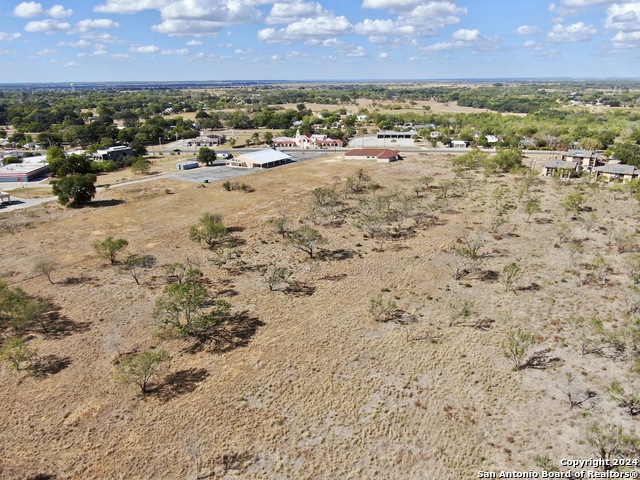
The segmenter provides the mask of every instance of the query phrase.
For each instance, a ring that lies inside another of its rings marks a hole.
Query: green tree
[[[587,428],[586,437],[586,441],[591,447],[595,449],[595,453],[598,458],[604,461],[603,469],[606,471],[611,470],[615,467],[610,460],[616,458],[632,457],[637,451],[639,439],[635,435],[625,433],[621,426],[610,424],[602,425],[597,423],[593,423]]]
[[[524,208],[525,212],[527,215],[527,223],[529,222],[532,215],[541,211],[540,200],[539,198],[529,198],[525,201]]]
[[[514,262],[511,262],[504,267],[501,275],[507,291],[513,288],[515,281],[522,275],[522,270],[518,263]]]
[[[198,162],[202,163],[209,166],[213,164],[217,158],[217,154],[216,154],[215,150],[209,148],[205,146],[200,148],[198,154]]]
[[[518,328],[519,329],[509,332],[506,339],[503,344],[503,352],[505,356],[511,360],[514,366],[514,370],[521,370],[525,367],[524,360],[528,350],[535,342],[534,336]]]
[[[634,389],[626,390],[619,381],[614,381],[606,390],[612,400],[616,401],[620,407],[624,407],[629,415],[634,416],[640,413],[640,391]]]
[[[562,203],[566,213],[568,214],[570,213],[574,215],[578,215],[582,206],[586,200],[584,196],[580,193],[576,193],[572,194],[569,194]]]
[[[270,219],[270,223],[272,224],[276,232],[284,238],[288,235],[289,231],[288,224],[290,220],[287,216],[283,214],[278,217]]]
[[[321,244],[325,243],[326,241],[325,237],[317,230],[309,226],[304,226],[290,232],[289,241],[293,247],[308,254],[310,258],[314,258],[314,255]]]
[[[212,338],[215,334],[217,327],[222,320],[228,317],[231,307],[229,303],[223,300],[215,300],[201,283],[193,283],[174,283],[167,286],[163,294],[156,302],[153,314],[154,318],[159,322],[162,333],[170,336],[175,335],[182,337],[195,337],[203,340]]]
[[[58,146],[52,146],[47,149],[47,155],[46,153],[47,161],[49,164],[61,161],[65,156],[64,149]]]
[[[28,347],[25,338],[10,338],[5,340],[0,348],[0,360],[7,362],[16,370],[20,370],[33,359],[36,354],[36,350]]]
[[[474,170],[478,168],[486,162],[489,157],[488,153],[479,149],[473,149],[472,151],[456,157],[452,161],[454,169],[459,170]]]
[[[143,157],[137,157],[135,161],[131,165],[131,171],[135,174],[149,174],[151,166],[150,161]]]
[[[0,281],[0,329],[10,328],[17,332],[25,331],[31,328],[38,323],[46,333],[47,330],[46,319],[46,313],[50,308],[49,303],[43,300],[29,296],[21,289],[17,287],[10,287],[4,282]]]
[[[128,246],[129,242],[123,238],[114,239],[111,235],[100,241],[95,241],[92,245],[94,249],[99,257],[109,261],[113,265],[117,264],[117,255]]]
[[[515,171],[522,167],[522,160],[524,156],[521,150],[515,149],[505,149],[500,151],[490,160],[495,167],[496,171],[504,173]]]
[[[228,236],[229,232],[222,222],[222,217],[220,214],[212,213],[206,213],[202,215],[197,224],[190,226],[189,235],[192,240],[199,243],[204,243],[211,249],[213,249],[220,245]]]
[[[170,360],[170,356],[165,350],[150,351],[133,354],[127,356],[120,361],[116,368],[115,378],[118,383],[128,385],[137,385],[140,389],[142,394],[146,395],[149,391],[150,384],[152,380],[164,373],[164,364]]]
[[[34,265],[32,269],[33,273],[45,276],[52,286],[54,282],[51,277],[53,272],[57,269],[57,263],[53,260],[44,258],[37,261]]]
[[[69,175],[78,174],[89,174],[93,172],[93,161],[85,154],[72,154],[67,156],[63,155],[59,157],[54,150],[52,158],[48,158],[50,169],[54,176],[61,178]],[[53,150],[58,147],[52,147]]]
[[[640,145],[628,143],[620,143],[613,146],[613,151],[615,158],[623,163],[640,167]]]
[[[96,189],[95,184],[98,178],[93,174],[73,174],[52,182],[52,191],[58,198],[59,203],[65,206],[76,206],[90,202],[96,193]]]
[[[397,303],[392,299],[388,300],[384,300],[381,295],[377,295],[377,296],[370,299],[369,312],[372,316],[373,319],[377,322],[386,322],[392,319],[396,313],[397,309]]]

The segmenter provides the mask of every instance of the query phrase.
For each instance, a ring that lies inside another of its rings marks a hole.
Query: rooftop
[[[633,175],[637,170],[635,166],[631,165],[627,165],[616,163],[610,163],[602,166],[596,167],[592,170],[595,172],[598,172],[610,174]]]
[[[368,148],[366,149],[357,149],[351,150],[344,155],[347,156],[360,156],[383,158],[391,158],[399,155],[399,152],[394,150],[388,149],[382,149]]]
[[[272,149],[259,150],[261,151],[243,153],[241,157],[248,160],[252,163],[259,164],[264,164],[278,161],[283,160],[287,160],[291,159],[291,156],[285,153]]]
[[[0,174],[8,175],[9,174],[28,174],[32,172],[36,171],[44,167],[48,167],[48,165],[40,163],[24,163],[20,164],[13,164],[5,165],[0,167]]]

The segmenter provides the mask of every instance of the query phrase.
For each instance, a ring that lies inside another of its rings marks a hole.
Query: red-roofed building
[[[345,153],[345,159],[376,159],[377,162],[386,163],[397,161],[402,159],[398,151],[387,149],[364,148],[366,149],[355,149]]]
[[[310,135],[302,135],[298,129],[295,137],[278,137],[273,140],[273,147],[295,148],[295,147],[307,149],[313,148],[318,149],[333,147],[341,147],[344,145],[344,141],[339,139],[333,139],[325,135],[318,134]]]

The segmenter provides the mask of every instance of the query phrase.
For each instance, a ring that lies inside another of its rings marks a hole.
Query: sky
[[[414,0],[85,0],[28,1],[2,0],[0,4],[0,83],[146,81],[307,80],[337,80],[549,78],[640,78],[640,1],[582,0],[443,0],[432,1]]]

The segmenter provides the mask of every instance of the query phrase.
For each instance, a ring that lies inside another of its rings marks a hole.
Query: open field
[[[628,271],[629,250],[620,252],[617,240],[640,229],[638,203],[624,193],[544,178],[519,195],[523,181],[514,175],[488,177],[472,172],[453,174],[450,156],[412,153],[398,163],[344,162],[330,156],[241,177],[256,190],[251,193],[225,192],[219,184],[201,185],[163,179],[99,192],[92,205],[76,210],[52,204],[0,215],[0,240],[5,247],[0,266],[3,280],[57,305],[57,329],[30,332],[29,344],[39,352],[34,367],[22,372],[1,370],[0,397],[4,419],[0,437],[0,477],[7,479],[35,478],[196,478],[196,471],[215,479],[471,479],[478,470],[541,470],[533,458],[546,456],[557,466],[561,458],[592,458],[595,448],[586,441],[588,425],[614,423],[631,432],[637,422],[606,395],[605,388],[615,380],[632,385],[630,345],[624,352],[581,353],[581,334],[593,336],[585,319],[602,318],[606,332],[624,333],[634,298]],[[199,350],[185,340],[159,340],[151,310],[169,280],[162,266],[189,260],[202,268],[208,289],[231,303],[244,332],[233,342]],[[162,347],[172,355],[170,370],[147,396],[113,382],[114,367],[122,354]],[[218,268],[211,260],[216,254],[189,240],[189,229],[204,212],[220,212],[231,229],[239,258]],[[360,200],[405,192],[414,212],[371,238],[355,225]],[[125,255],[151,254],[157,262],[137,286],[130,274],[96,257],[91,243],[110,234],[130,241]],[[269,220],[285,214],[292,229],[311,222],[326,238],[322,253],[312,260],[277,233]],[[545,351],[536,367],[516,371],[503,353],[504,340],[518,327],[536,336],[529,353]],[[272,264],[290,268],[298,287],[271,292],[259,270]],[[338,191],[340,204],[309,214],[313,189],[327,187]],[[595,391],[594,405],[569,408],[566,373],[574,375],[573,394]],[[348,193],[346,184],[361,169],[383,188]],[[376,322],[369,311],[372,298],[397,304],[393,318]],[[54,285],[31,271],[38,258],[55,259]],[[580,186],[587,201],[579,213],[566,212],[561,203]],[[516,262],[523,272],[511,286],[504,284],[504,266]],[[455,251],[475,239],[480,246],[476,259],[463,258]],[[540,210],[527,217],[523,203],[530,195],[540,199]],[[431,184],[413,188],[425,176],[432,177]],[[597,267],[598,253],[607,267]],[[154,168],[172,160],[165,156]]]

